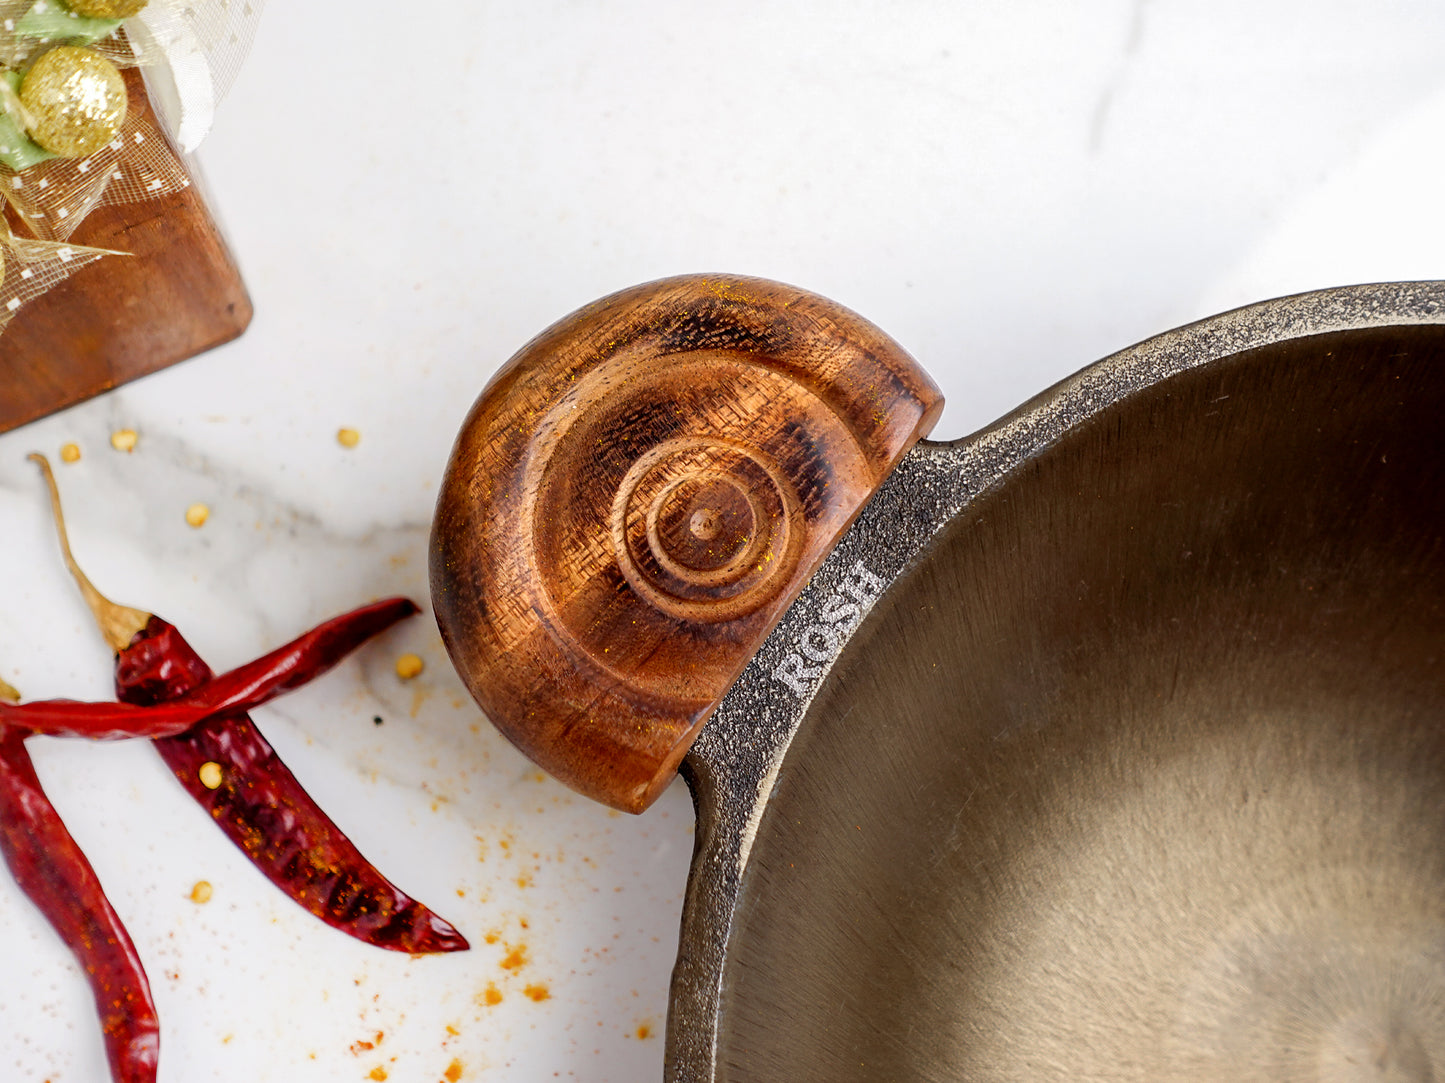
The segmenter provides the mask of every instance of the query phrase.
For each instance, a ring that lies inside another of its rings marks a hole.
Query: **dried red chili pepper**
[[[87,738],[93,740],[112,740],[130,738],[155,738],[183,732],[205,715],[214,712],[192,705],[178,704],[149,708],[119,703],[54,699],[17,704],[0,703],[0,723],[24,734]]]
[[[182,785],[262,872],[299,904],[331,926],[373,945],[413,954],[467,950],[468,942],[454,927],[395,887],[369,862],[310,798],[245,713],[210,716],[182,735],[156,740],[155,746]],[[182,694],[209,678],[211,671],[172,625],[155,617],[117,658],[117,695],[129,703],[158,703],[169,695]],[[222,768],[221,785],[210,790],[201,779],[201,766],[213,762]]]
[[[58,700],[31,701],[22,705],[3,702],[5,685],[0,681],[0,722],[31,733],[92,739],[157,738],[178,735],[210,715],[249,711],[327,672],[368,639],[420,610],[407,598],[389,598],[333,618],[287,644],[247,664],[210,679],[184,695],[151,706],[123,703]]]
[[[95,873],[43,791],[20,732],[0,726],[0,849],[15,879],[75,955],[92,988],[102,1022],[107,1053],[115,1083],[155,1083],[159,1056],[159,1023],[146,975],[130,938],[105,895]]]
[[[375,946],[413,954],[467,950],[468,942],[452,925],[401,891],[372,866],[304,790],[244,712],[210,716],[184,733],[155,741],[154,745],[187,792],[212,815],[213,820],[272,882],[305,909],[336,929]],[[188,695],[213,677],[213,672],[172,625],[156,616],[112,603],[97,591],[77,565],[69,548],[55,478],[43,456],[32,455],[47,480],[64,558],[106,638],[116,653],[116,693],[123,702],[149,706]],[[201,766],[210,762],[221,767],[221,782],[214,790],[201,781]]]

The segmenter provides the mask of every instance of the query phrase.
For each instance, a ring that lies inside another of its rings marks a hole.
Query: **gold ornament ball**
[[[30,134],[35,143],[54,154],[69,158],[84,157],[102,148],[116,136],[126,115],[127,94],[124,82],[116,66],[93,50],[63,45],[43,54],[26,74],[20,88],[20,100],[31,116]]]
[[[122,19],[131,17],[146,7],[148,0],[67,0],[67,5],[71,11],[84,17],[107,19]]]

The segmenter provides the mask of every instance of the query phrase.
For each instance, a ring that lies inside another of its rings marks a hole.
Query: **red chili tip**
[[[422,907],[417,929],[415,929],[416,939],[407,944],[404,950],[413,955],[446,953],[470,950],[470,945],[466,938],[453,926],[438,915]]]
[[[160,1038],[158,1027],[148,1028],[124,1041],[117,1040],[111,1050],[113,1073],[118,1083],[156,1083],[158,1069]]]

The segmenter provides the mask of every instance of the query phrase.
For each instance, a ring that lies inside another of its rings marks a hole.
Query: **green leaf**
[[[8,112],[0,108],[0,162],[18,172],[57,156],[35,144]],[[17,95],[21,79],[20,73],[11,71],[0,73]]]
[[[122,20],[85,17],[73,12],[58,0],[37,0],[36,4],[16,23],[15,33],[20,36],[43,40],[87,44],[109,37],[121,25]]]
[[[56,156],[32,142],[8,114],[0,114],[0,161],[15,171],[22,171]]]

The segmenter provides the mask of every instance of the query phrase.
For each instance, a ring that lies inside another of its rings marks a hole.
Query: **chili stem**
[[[49,491],[53,518],[56,526],[65,563],[93,614],[106,641],[116,653],[123,651],[146,626],[152,615],[130,607],[121,606],[109,600],[97,590],[79,566],[72,553],[66,527],[57,483],[48,460],[41,453],[32,453],[27,457],[39,466]]]

